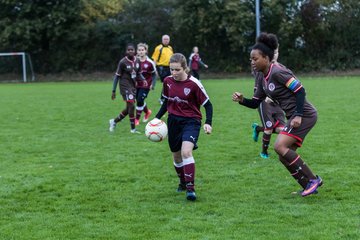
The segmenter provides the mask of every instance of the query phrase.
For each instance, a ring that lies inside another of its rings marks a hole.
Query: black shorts
[[[170,69],[169,66],[157,66],[156,69],[157,67],[157,71],[159,75],[161,82],[163,82],[166,77],[171,75]]]
[[[169,146],[172,152],[178,152],[181,148],[183,141],[191,141],[194,145],[194,150],[198,148],[197,143],[201,127],[201,121],[197,119],[176,116],[169,114],[167,122],[168,128],[168,140]]]
[[[150,90],[151,89],[138,88],[136,94],[136,101],[139,102],[144,102],[147,97]]]

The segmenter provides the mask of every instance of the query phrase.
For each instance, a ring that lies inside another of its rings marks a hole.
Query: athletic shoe
[[[186,194],[186,199],[190,201],[195,201],[196,199],[196,195],[194,191],[187,191]]]
[[[269,158],[269,154],[267,153],[261,152],[260,154],[261,158],[268,159]]]
[[[322,185],[322,181],[321,177],[317,176],[317,178],[315,179],[310,179],[307,185],[307,186],[301,194],[303,197],[307,196],[316,192],[318,187]]]
[[[298,191],[291,192],[291,194],[296,195],[301,195],[304,190],[303,188],[302,190],[298,190]],[[314,194],[318,194],[318,191],[317,190],[312,193]]]
[[[115,130],[116,126],[116,121],[115,123],[114,119],[110,119],[109,122],[110,127],[109,125],[109,131],[112,132]]]
[[[304,190],[304,189],[300,190],[290,193],[292,194],[296,194],[301,195]],[[318,187],[322,186],[323,184],[323,182],[322,179]],[[318,194],[318,191],[317,190],[312,193],[314,194]]]
[[[252,126],[253,131],[252,136],[253,139],[256,143],[258,141],[259,133],[256,129],[256,127],[259,125],[257,123],[253,123]]]
[[[153,112],[149,109],[147,113],[145,113],[143,120],[144,124],[145,123],[149,120],[149,118],[152,113]]]
[[[141,134],[140,130],[139,132],[136,128],[132,129],[129,131],[134,134]]]
[[[184,192],[186,189],[186,184],[184,183],[179,183],[177,190],[177,192]]]
[[[138,126],[140,124],[139,119],[135,119],[135,126]]]

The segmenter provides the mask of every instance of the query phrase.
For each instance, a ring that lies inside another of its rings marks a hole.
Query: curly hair
[[[251,48],[254,50],[259,50],[264,56],[268,56],[271,62],[273,60],[275,51],[278,47],[278,40],[276,35],[271,33],[265,33],[263,32],[258,36],[256,40],[256,44]]]

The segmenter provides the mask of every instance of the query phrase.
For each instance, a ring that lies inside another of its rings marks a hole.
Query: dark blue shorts
[[[187,141],[194,143],[194,150],[198,148],[197,143],[201,127],[201,121],[197,119],[176,116],[169,114],[167,122],[168,128],[168,140],[169,146],[172,152],[176,152],[181,150],[182,142]]]
[[[171,75],[170,69],[169,66],[157,66],[156,69],[157,67],[157,71],[160,77],[161,82],[163,82],[166,77]]]
[[[136,101],[139,102],[144,102],[147,97],[150,90],[151,89],[138,88],[136,94]]]

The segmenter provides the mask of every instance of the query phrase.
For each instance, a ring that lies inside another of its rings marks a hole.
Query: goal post
[[[31,77],[31,81],[34,81],[35,79],[32,63],[30,55],[24,52],[11,52],[9,53],[0,53],[0,58],[3,57],[8,57],[19,56],[21,59],[22,78],[23,82],[28,82],[28,72],[30,73]],[[29,68],[26,67],[28,66]],[[9,78],[8,80],[10,80]]]

